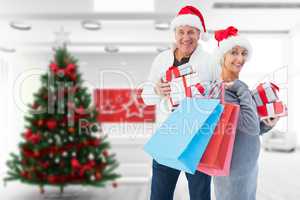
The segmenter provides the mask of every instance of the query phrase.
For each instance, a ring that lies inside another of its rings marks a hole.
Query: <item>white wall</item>
[[[290,46],[291,52],[289,62],[289,66],[290,64],[288,79],[289,77],[288,94],[289,92],[288,102],[290,107],[289,112],[289,117],[288,126],[290,131],[298,137],[298,147],[300,143],[300,141],[299,120],[300,107],[299,103],[300,95],[299,91],[300,79],[300,67],[299,69],[300,63],[299,59],[300,45],[299,47],[300,41],[300,24],[296,26],[291,30],[289,48]]]
[[[5,55],[1,53],[0,56],[0,90],[1,94],[0,103],[0,124],[2,135],[1,144],[5,149],[7,146],[8,134],[7,134],[9,129],[8,122],[8,112],[9,110],[7,105],[8,103],[7,95],[8,91],[8,85],[9,79],[8,81],[9,70],[9,66],[5,58],[4,57]],[[6,155],[6,152],[1,151],[0,154],[0,165],[4,164]],[[4,173],[2,172],[3,168],[0,169],[0,174]]]
[[[61,12],[66,13],[79,12],[83,12],[92,11],[93,9],[93,0],[76,0],[75,4],[73,0],[49,0],[51,1],[46,0],[42,2],[39,0],[26,0],[26,3],[22,0],[0,0],[0,12],[3,13],[46,13],[48,12],[53,13],[57,13]]]

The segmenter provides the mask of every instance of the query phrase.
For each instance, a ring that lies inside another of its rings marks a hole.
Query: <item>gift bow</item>
[[[180,76],[180,72],[177,66],[171,66],[166,72],[166,81],[170,81],[174,78],[172,77],[176,78]]]
[[[257,91],[259,95],[262,100],[262,102],[268,102],[267,93],[266,95],[265,88],[262,86],[265,86],[263,85],[267,83],[262,83],[264,84],[259,84],[257,87]],[[277,92],[279,92],[279,87],[273,83],[270,82],[269,84],[270,84],[272,90],[275,94],[277,97]]]
[[[228,28],[223,30],[219,30],[215,32],[215,38],[218,42],[218,47],[219,45],[219,44],[222,40],[226,39],[231,36],[236,36],[238,31],[238,29],[234,28],[236,27],[231,26],[229,27]]]
[[[272,102],[274,103],[270,103],[260,106],[257,107],[257,110],[261,118],[262,117],[266,117],[270,116],[271,117],[281,114],[285,114],[287,113],[287,109],[285,105],[282,104],[282,102]]]

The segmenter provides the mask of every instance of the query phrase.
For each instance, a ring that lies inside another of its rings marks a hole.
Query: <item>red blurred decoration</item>
[[[56,128],[57,126],[57,121],[53,119],[49,119],[47,122],[47,126],[49,130],[52,130]]]
[[[113,188],[117,188],[118,187],[118,183],[117,182],[113,182],[115,183],[112,183]]]
[[[32,129],[30,129],[25,132],[23,136],[26,140],[27,141],[32,143],[35,144],[39,143],[41,139],[41,135],[37,133],[34,133],[30,130]]]
[[[155,122],[155,106],[149,106],[145,105],[141,97],[142,90],[138,89],[96,89],[94,92],[94,98],[96,107],[99,112],[98,121],[101,122],[142,122],[140,123],[149,122]]]

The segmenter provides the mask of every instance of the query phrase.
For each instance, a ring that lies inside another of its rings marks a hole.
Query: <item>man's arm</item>
[[[170,94],[170,84],[168,83],[162,83],[161,80],[160,67],[159,63],[160,59],[160,56],[157,56],[153,62],[151,68],[147,83],[145,82],[142,88],[143,90],[141,95],[143,99],[145,104],[150,105],[155,105],[159,104],[162,99]]]

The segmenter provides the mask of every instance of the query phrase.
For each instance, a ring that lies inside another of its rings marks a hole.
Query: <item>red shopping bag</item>
[[[224,87],[222,84],[221,93],[221,101],[224,106],[224,110],[211,138],[211,139],[201,159],[197,169],[200,171],[212,176],[228,176],[230,172],[230,166],[233,148],[235,137],[236,130],[239,114],[240,109],[238,105],[231,103],[224,102]]]

